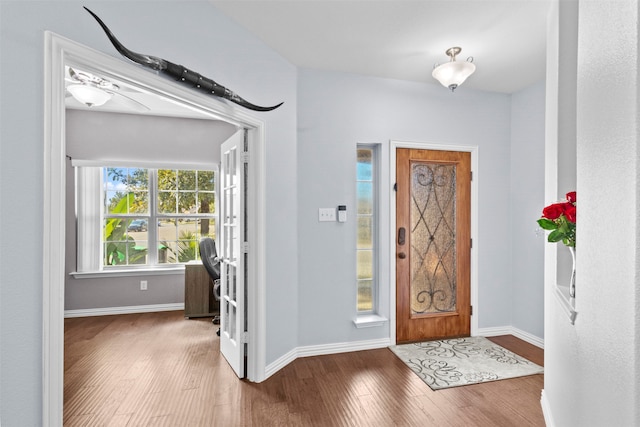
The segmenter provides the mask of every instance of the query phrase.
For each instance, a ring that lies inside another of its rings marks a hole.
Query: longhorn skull
[[[218,84],[214,81],[182,66],[154,56],[140,54],[132,51],[123,46],[99,17],[86,7],[84,7],[97,21],[100,25],[113,45],[120,54],[134,62],[162,73],[188,85],[201,92],[228,100],[246,108],[256,111],[270,111],[279,107],[282,103],[269,107],[264,107],[255,105],[245,100],[230,90]]]

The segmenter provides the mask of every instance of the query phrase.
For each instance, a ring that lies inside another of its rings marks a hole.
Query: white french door
[[[222,354],[239,377],[245,378],[245,293],[246,273],[245,228],[246,212],[245,199],[247,164],[244,160],[246,130],[241,129],[221,146],[221,162],[220,175],[221,179],[219,205],[221,210],[220,239],[221,289],[220,310],[221,318],[220,349]]]

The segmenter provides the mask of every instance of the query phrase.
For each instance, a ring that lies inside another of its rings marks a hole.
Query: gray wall
[[[0,6],[0,90],[2,94],[0,114],[0,234],[2,241],[0,249],[0,398],[2,425],[38,426],[42,422],[42,268],[40,263],[43,220],[42,216],[44,115],[43,108],[44,31],[48,30],[120,58],[94,20],[81,6],[87,5],[102,18],[125,44],[138,51],[162,57],[190,67],[228,87],[254,103],[267,105],[284,101],[284,105],[277,110],[258,115],[266,124],[267,252],[266,289],[268,310],[265,321],[268,332],[266,363],[270,363],[296,346],[297,255],[296,215],[284,216],[282,212],[296,212],[296,162],[296,69],[255,37],[247,33],[205,1],[120,2],[114,1],[1,1]],[[282,246],[291,249],[287,257],[281,255]]]
[[[545,86],[543,81],[512,95],[511,110],[511,163],[510,186],[510,250],[508,267],[511,271],[512,315],[512,326],[540,338],[544,338],[544,326],[541,314],[544,308],[544,261],[543,252],[546,236],[536,223],[544,206],[544,163]]]
[[[479,286],[479,328],[510,326],[512,319],[512,281],[510,265],[510,219],[510,137],[511,96],[478,91],[462,87],[453,94],[439,86],[329,72],[302,69],[299,73],[298,197],[299,296],[298,301],[300,313],[299,345],[306,345],[388,337],[388,327],[356,329],[351,321],[355,318],[355,294],[354,290],[356,225],[354,220],[355,196],[355,162],[356,144],[378,142],[388,151],[389,140],[414,141],[460,145],[479,145],[479,170],[475,172],[479,183]],[[318,207],[331,207],[346,203],[350,220],[344,224],[319,223],[317,217]],[[540,332],[542,321],[542,307],[537,304],[537,326],[531,333]],[[544,105],[539,103],[533,107],[538,117],[543,113]],[[388,292],[389,283],[382,283],[382,292]],[[537,176],[542,177],[543,169],[541,164]],[[538,148],[542,149],[544,141],[538,140]]]
[[[73,159],[88,160],[107,160],[118,166],[119,162],[135,161],[158,162],[166,166],[175,163],[184,163],[207,166],[218,164],[220,157],[220,144],[235,132],[235,126],[220,121],[111,113],[103,113],[96,111],[66,110],[66,131],[67,155]],[[67,160],[67,193],[66,250],[65,310],[70,310],[160,304],[184,303],[184,272],[168,275],[149,275],[128,277],[75,278],[68,274],[76,270],[76,236],[74,210],[75,199],[73,170]],[[139,280],[148,280],[148,290],[140,291]]]

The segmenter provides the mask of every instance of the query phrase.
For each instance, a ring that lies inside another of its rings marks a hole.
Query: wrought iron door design
[[[419,162],[411,162],[411,255],[410,259],[411,267],[411,305],[412,315],[427,313],[450,312],[456,309],[456,248],[455,243],[456,231],[456,169],[455,165]]]

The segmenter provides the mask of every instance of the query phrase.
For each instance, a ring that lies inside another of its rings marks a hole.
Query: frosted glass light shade
[[[474,72],[476,68],[473,63],[466,61],[461,61],[459,62],[454,60],[440,65],[435,68],[432,73],[432,76],[440,82],[443,86],[453,90],[467,79]]]
[[[76,100],[90,107],[95,106],[101,106],[111,99],[112,94],[93,86],[89,85],[78,84],[68,86],[67,89]]]

